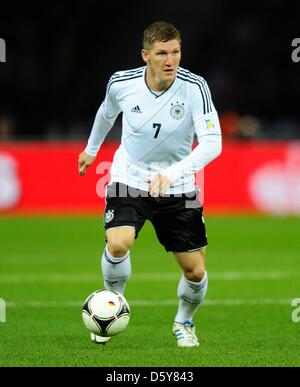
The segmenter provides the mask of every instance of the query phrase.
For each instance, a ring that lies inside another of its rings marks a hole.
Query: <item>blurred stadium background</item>
[[[6,330],[11,336],[0,359],[0,365],[40,365],[99,364],[85,356],[53,359],[61,350],[55,323],[51,328],[55,356],[51,360],[43,345],[49,326],[45,324],[49,317],[38,310],[47,304],[58,308],[52,319],[60,325],[60,306],[79,304],[89,293],[102,285],[97,278],[99,247],[101,251],[104,234],[101,227],[101,215],[104,205],[100,183],[107,181],[107,169],[99,162],[111,160],[120,138],[120,118],[109,134],[96,163],[84,178],[79,177],[77,171],[77,156],[85,145],[97,110],[105,95],[106,82],[115,71],[143,66],[140,55],[142,33],[145,27],[155,20],[170,20],[182,33],[182,66],[206,78],[220,117],[224,141],[222,155],[205,169],[205,206],[210,242],[209,269],[212,274],[212,289],[208,297],[208,305],[225,304],[219,308],[218,323],[211,329],[212,313],[202,313],[212,347],[205,347],[207,363],[192,356],[192,365],[300,365],[299,348],[293,341],[300,329],[289,320],[292,310],[290,300],[300,296],[299,276],[300,154],[300,64],[292,61],[292,40],[300,36],[299,4],[277,0],[262,0],[258,3],[210,0],[195,2],[103,2],[88,0],[84,2],[21,3],[17,6],[12,2],[1,5],[0,22],[0,37],[6,41],[6,62],[0,64],[0,295],[8,304],[8,319],[18,320],[18,310],[22,310],[29,350],[16,350],[12,345],[15,328],[12,323],[0,324],[0,335]],[[137,243],[136,251],[144,255],[143,245],[147,247],[147,264],[139,256],[133,264],[139,276],[163,271],[153,281],[166,291],[170,307],[176,308],[177,268],[169,262],[162,270],[159,263],[166,258],[159,245],[153,246],[155,236],[148,225]],[[226,347],[224,354],[217,338],[224,324],[235,333],[232,310],[223,306],[235,299],[242,306],[237,318],[249,325],[239,325],[241,337],[223,342]],[[133,280],[132,285],[128,285],[128,300],[139,309],[136,286],[144,300],[165,298],[161,293],[153,294]],[[179,354],[167,363],[167,355],[147,361],[149,354],[140,354],[140,361],[131,365],[187,365]],[[73,321],[79,317],[76,307],[73,315],[66,314],[79,353],[82,333]],[[42,331],[36,343],[38,357],[29,354],[32,326]],[[124,341],[124,357],[114,364],[113,355],[105,365],[130,365],[130,354]],[[257,325],[262,325],[266,334],[259,343],[251,341],[257,332]],[[30,305],[34,311],[35,325],[26,314]],[[269,317],[260,315],[260,305],[265,305]],[[137,313],[142,329],[148,329],[141,314]],[[251,325],[253,313],[261,319]],[[238,342],[245,346],[234,354]],[[64,338],[69,336],[67,329],[63,328]],[[247,351],[255,351],[252,358]],[[84,354],[90,350],[87,343]]]

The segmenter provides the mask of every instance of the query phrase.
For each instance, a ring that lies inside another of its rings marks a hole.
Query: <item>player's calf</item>
[[[115,290],[122,294],[124,294],[126,284],[131,275],[131,266],[130,255],[129,251],[124,257],[117,258],[111,255],[106,247],[103,254],[101,262],[102,271],[104,279],[104,284],[105,288],[111,290]]]

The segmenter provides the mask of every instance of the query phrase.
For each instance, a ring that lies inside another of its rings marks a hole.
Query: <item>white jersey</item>
[[[192,192],[195,188],[195,179],[193,175],[221,153],[221,133],[218,115],[213,104],[208,86],[205,80],[189,71],[179,67],[174,81],[168,89],[160,93],[150,90],[145,81],[146,66],[132,70],[116,72],[111,78],[107,86],[106,96],[97,113],[85,152],[95,157],[106,135],[113,125],[119,113],[123,112],[122,123],[122,134],[121,143],[114,156],[111,172],[111,182],[120,182],[142,190],[148,191],[149,187],[145,181],[153,176],[159,171],[170,179],[172,184],[165,194]],[[198,140],[198,146],[192,151],[192,146],[195,132]]]

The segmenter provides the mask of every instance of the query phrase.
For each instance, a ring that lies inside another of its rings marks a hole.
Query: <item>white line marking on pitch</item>
[[[233,306],[246,305],[250,306],[263,305],[290,305],[292,299],[223,299],[225,300],[217,299],[208,299],[203,302],[204,305],[211,306],[223,305],[224,306]],[[72,307],[81,308],[83,304],[84,300],[80,301],[35,301],[7,302],[6,305],[9,308],[23,307],[38,308],[55,308]],[[169,306],[178,305],[178,299],[162,300],[132,300],[128,299],[131,306]]]
[[[40,282],[47,283],[77,283],[102,281],[102,277],[101,274],[59,273],[51,273],[41,274],[4,274],[0,275],[0,283],[36,283]],[[284,280],[296,278],[300,278],[300,273],[296,272],[282,272],[278,271],[264,272],[233,272],[208,272],[209,279],[215,281],[236,281],[247,280],[251,281],[272,280]],[[136,273],[132,272],[131,282],[170,282],[179,280],[181,273]]]

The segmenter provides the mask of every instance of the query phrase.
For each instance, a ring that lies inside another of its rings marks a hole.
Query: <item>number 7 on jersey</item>
[[[157,138],[161,127],[161,124],[159,123],[153,123],[153,128],[157,128],[156,132],[155,133],[154,138]]]

